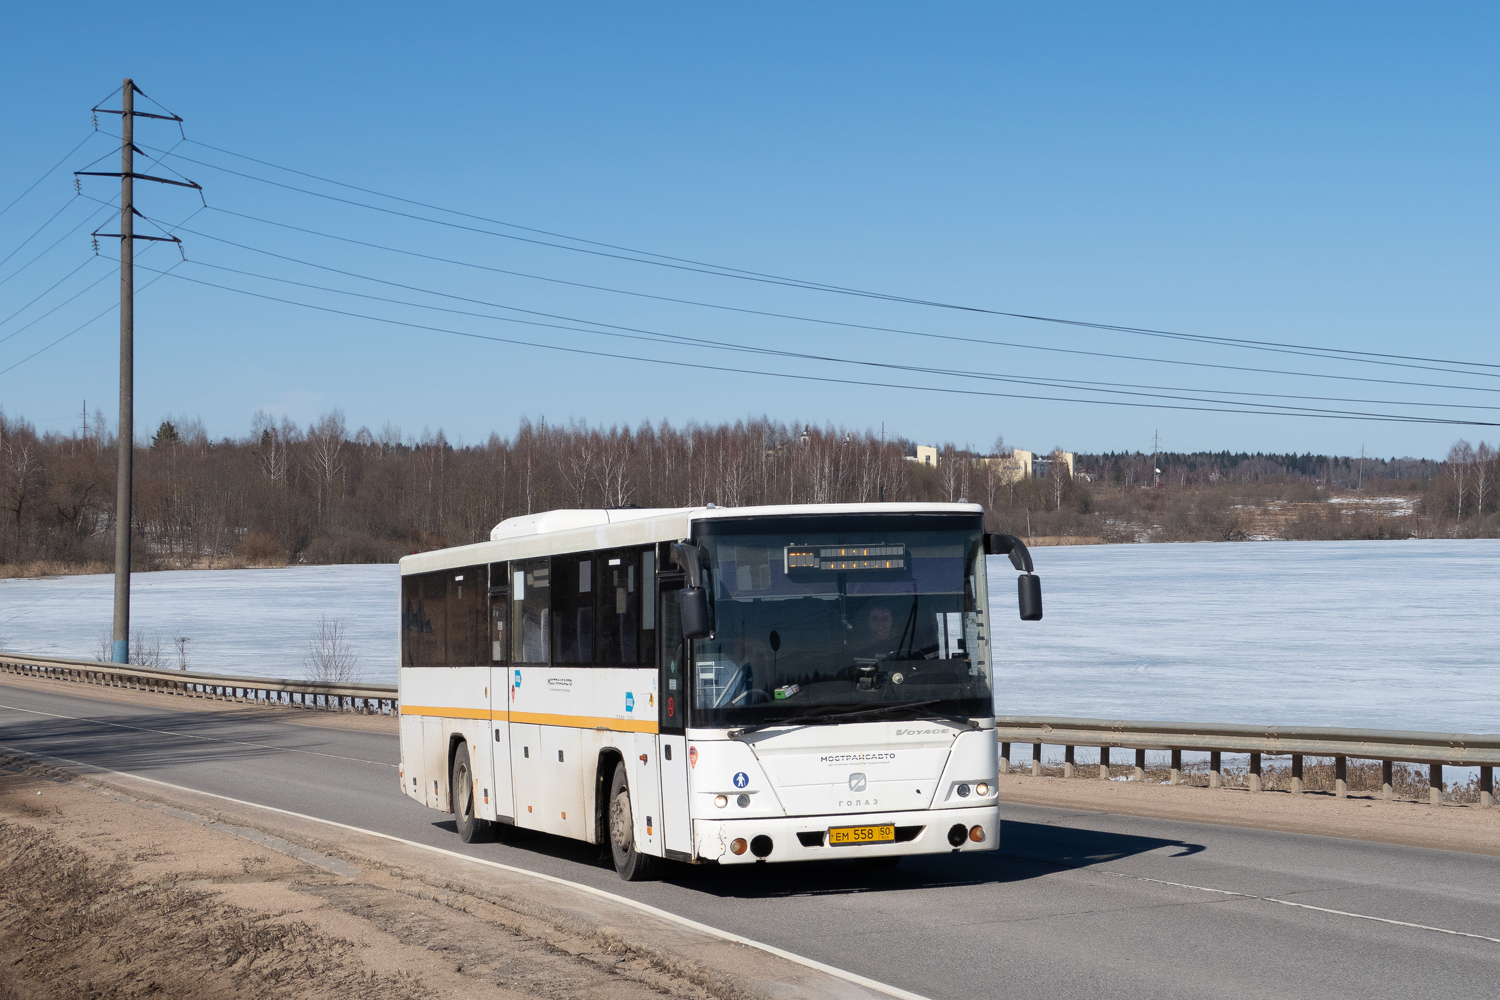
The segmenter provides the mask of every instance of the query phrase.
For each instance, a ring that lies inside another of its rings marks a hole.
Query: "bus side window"
[[[489,566],[489,635],[491,655],[491,664],[496,665],[505,665],[508,661],[509,647],[507,639],[508,607],[508,567],[506,563],[494,563]]]
[[[660,594],[659,614],[657,634],[660,646],[659,723],[662,730],[682,731],[685,723],[686,691],[684,661],[684,644],[681,629],[679,599],[681,580],[663,582]]]
[[[549,638],[550,610],[550,562],[547,558],[510,563],[511,593],[511,663],[516,664],[546,664],[550,662]]]
[[[597,616],[599,637],[597,663],[602,666],[651,666],[654,661],[654,551],[612,550],[600,554],[598,558],[599,595]]]
[[[487,663],[487,651],[484,647],[484,636],[486,632],[487,567],[482,564],[444,571],[441,575],[446,586],[446,604],[444,616],[446,623],[446,637],[444,657],[441,666],[475,666]]]
[[[595,608],[594,557],[588,553],[575,553],[551,558],[552,621],[553,631],[553,661],[558,664],[585,665],[594,663]]]

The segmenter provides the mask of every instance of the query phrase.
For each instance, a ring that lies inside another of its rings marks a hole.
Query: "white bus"
[[[1005,552],[1018,570],[1021,618],[1041,618],[1040,587],[1024,545],[1011,535],[986,535],[978,504],[880,504],[726,508],[562,510],[509,519],[496,526],[488,542],[411,555],[401,560],[400,780],[403,793],[453,816],[463,841],[523,828],[609,845],[618,873],[628,881],[650,877],[662,859],[723,864],[849,858],[887,866],[906,854],[993,850],[998,846],[997,766],[985,555]]]

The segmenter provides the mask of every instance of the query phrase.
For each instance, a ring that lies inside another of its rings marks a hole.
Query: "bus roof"
[[[508,518],[495,526],[488,541],[409,555],[399,561],[403,575],[477,564],[576,552],[644,545],[689,538],[693,521],[721,518],[768,517],[803,515],[942,513],[982,514],[983,506],[972,503],[846,503],[721,507],[566,509]]]

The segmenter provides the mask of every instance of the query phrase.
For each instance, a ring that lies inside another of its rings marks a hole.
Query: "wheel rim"
[[[455,806],[455,811],[459,816],[466,817],[472,812],[472,783],[469,779],[467,768],[461,764],[455,773],[455,790],[457,794]]]
[[[612,805],[610,831],[613,850],[617,858],[625,858],[633,848],[633,817],[627,790],[623,790],[616,796]]]

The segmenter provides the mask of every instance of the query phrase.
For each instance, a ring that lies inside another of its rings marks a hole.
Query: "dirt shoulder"
[[[1366,794],[1353,794],[1342,800],[1329,793],[1266,791],[1251,793],[1245,789],[1153,784],[1079,777],[1065,778],[1013,773],[999,776],[998,795],[1004,801],[1062,808],[1308,834],[1500,856],[1500,810],[1452,803],[1437,807],[1412,801],[1388,801]]]
[[[869,997],[879,995],[813,969],[670,922],[607,897],[406,845],[124,777],[101,780],[16,755],[0,755],[0,998],[127,998],[150,995],[223,998],[595,998]]]

